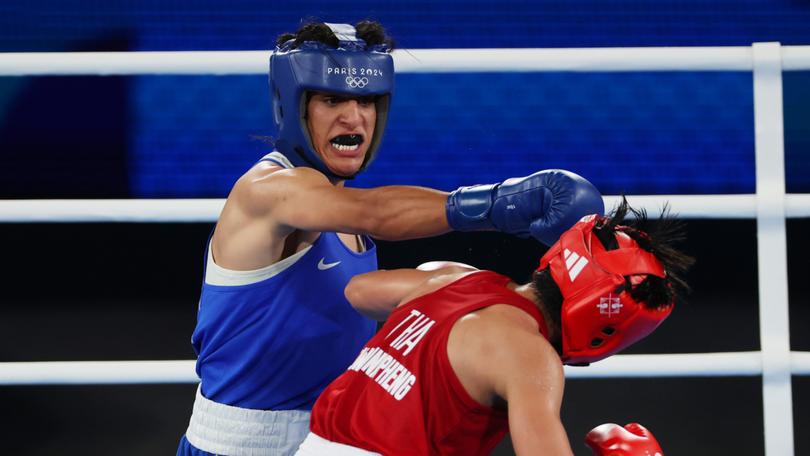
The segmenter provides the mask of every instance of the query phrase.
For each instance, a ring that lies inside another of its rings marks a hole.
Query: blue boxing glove
[[[604,203],[600,192],[587,180],[569,171],[553,169],[540,171],[526,177],[509,179],[500,184],[478,185],[459,188],[449,195],[446,205],[446,213],[449,224],[454,230],[463,231],[494,229],[522,237],[532,236],[541,242],[549,246],[558,240],[559,236],[585,215],[604,214]]]

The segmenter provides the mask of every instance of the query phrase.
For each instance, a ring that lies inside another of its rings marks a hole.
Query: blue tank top
[[[196,328],[192,337],[192,343],[198,355],[196,369],[201,381],[202,395],[216,402],[246,408],[268,410],[310,410],[323,389],[349,366],[364,345],[375,333],[377,323],[356,313],[344,296],[344,288],[353,275],[377,270],[376,247],[369,238],[365,238],[367,250],[362,253],[352,252],[333,232],[323,232],[308,251],[283,271],[261,282],[235,286],[203,284]]]

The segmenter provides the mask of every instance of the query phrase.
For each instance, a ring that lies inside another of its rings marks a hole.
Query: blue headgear
[[[367,46],[364,40],[356,38],[354,26],[346,24],[325,24],[332,29],[339,41],[337,49],[316,41],[305,41],[293,50],[294,39],[279,45],[270,58],[270,68],[269,79],[274,111],[274,120],[279,132],[274,146],[295,165],[315,168],[332,178],[345,179],[355,176],[337,176],[327,167],[313,147],[310,134],[306,124],[307,102],[306,92],[313,91],[355,97],[378,95],[376,103],[376,123],[373,136],[363,164],[357,173],[365,169],[373,159],[380,144],[386,124],[394,78],[393,60],[386,45]]]

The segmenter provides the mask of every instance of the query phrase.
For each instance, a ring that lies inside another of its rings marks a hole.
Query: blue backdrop
[[[359,186],[404,183],[450,189],[463,184],[495,181],[555,166],[572,170],[592,180],[604,193],[748,193],[754,191],[753,111],[751,74],[742,72],[398,74],[390,123],[377,162],[354,183]],[[52,0],[0,6],[0,51],[270,49],[277,33],[292,31],[307,17],[330,21],[381,20],[402,48],[550,47],[744,45],[757,41],[779,41],[783,44],[810,44],[810,3],[784,0],[736,1],[592,1],[568,2],[507,0],[500,2],[452,1],[382,2],[305,2],[125,1],[112,3]],[[273,136],[266,81],[264,76],[148,76],[127,78],[88,78],[82,89],[65,88],[66,78],[0,78],[0,144],[6,185],[0,184],[0,196],[46,196],[223,197],[240,174],[270,147],[255,136]],[[810,192],[810,73],[785,73],[784,88],[788,192]],[[60,178],[20,178],[34,165]],[[81,185],[104,173],[117,175],[106,185]],[[49,184],[60,180],[67,170],[78,181],[67,188]]]

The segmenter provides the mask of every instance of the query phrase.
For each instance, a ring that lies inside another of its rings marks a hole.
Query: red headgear
[[[673,307],[670,303],[657,309],[650,309],[631,297],[628,289],[621,288],[626,284],[625,276],[629,276],[631,285],[636,287],[649,274],[664,278],[665,272],[662,265],[653,254],[640,248],[636,242],[626,234],[620,231],[614,232],[619,248],[607,251],[593,231],[600,218],[594,214],[583,218],[562,235],[559,239],[541,259],[539,271],[549,266],[552,277],[560,289],[563,299],[561,311],[562,360],[564,364],[582,365],[601,360],[623,349],[648,335],[669,316]]]

